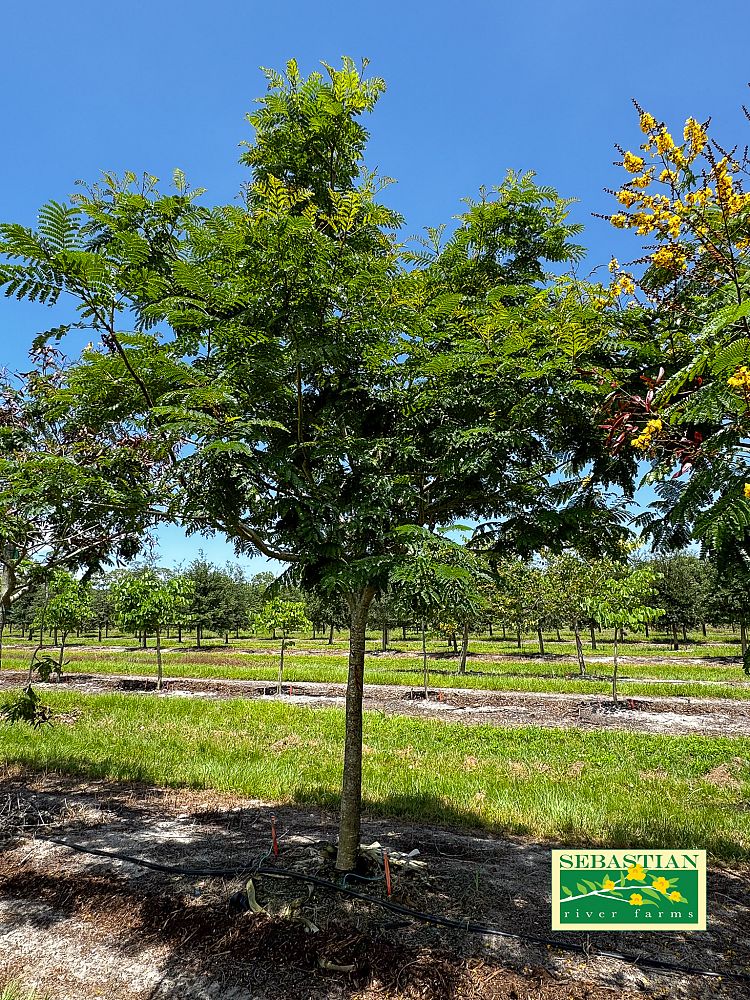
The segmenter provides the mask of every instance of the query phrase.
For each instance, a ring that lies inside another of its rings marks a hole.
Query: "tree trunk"
[[[63,665],[67,636],[67,631],[63,631],[61,636],[60,649],[58,661],[58,681],[62,678]]]
[[[702,634],[703,638],[707,638],[706,622],[701,622],[701,624]]]
[[[747,637],[747,633],[746,624],[743,618],[740,623],[741,649],[743,658],[747,652],[748,646]]]
[[[467,623],[463,625],[462,640],[461,657],[459,665],[459,674],[466,674],[466,668],[468,651],[469,635],[469,628]]]
[[[226,632],[225,633],[225,645],[229,645],[229,635],[228,631]]]
[[[201,648],[201,627],[196,625],[196,644],[197,648]]]
[[[592,650],[597,651],[597,646],[596,640],[595,627],[591,623],[590,628],[591,646]]]
[[[102,626],[100,622],[98,625],[98,643],[101,644],[102,642]]]
[[[520,651],[522,648],[522,642],[521,629],[520,624],[517,627],[517,646]]]
[[[673,651],[679,651],[679,644],[677,630],[677,625],[673,623],[672,627],[673,645]]]
[[[493,637],[493,631],[492,622],[488,622],[488,628],[489,638],[492,639]]]
[[[404,642],[408,639],[407,638],[406,626],[402,626],[402,639]]]
[[[161,692],[163,683],[162,674],[162,664],[161,641],[160,629],[157,627],[155,636],[156,640],[157,670],[157,690]]]
[[[4,602],[0,601],[0,669],[2,669],[3,647],[3,639],[5,627],[6,615]],[[12,635],[12,628],[11,633]]]
[[[367,618],[369,607],[374,595],[374,589],[368,587],[358,593],[349,595],[350,618],[348,675],[345,716],[345,740],[338,849],[335,869],[346,872],[353,870],[357,862],[360,834],[362,787],[362,710]]]
[[[688,641],[687,631],[686,630],[686,626],[683,625],[682,627],[683,641],[686,642]]]
[[[381,646],[382,652],[386,652],[388,648],[389,635],[389,631],[387,626],[383,626],[382,631],[381,642]]]
[[[334,640],[334,626],[331,622],[329,630],[328,645],[332,645]]]
[[[536,631],[537,631],[538,640],[540,655],[544,656],[545,652],[544,641],[541,627],[537,627]]]
[[[562,642],[559,627],[556,627],[556,634],[557,640],[558,642]]]
[[[178,643],[182,643],[182,627],[180,624],[178,627]]]
[[[280,652],[279,671],[278,676],[277,693],[280,697],[282,695],[284,662],[285,642],[285,631],[282,635],[282,639]]]
[[[579,629],[577,623],[574,627],[574,631],[577,657],[579,666],[579,672],[581,676],[586,676],[586,667],[582,643]]]
[[[617,690],[618,668],[618,630],[615,629],[614,647],[613,654],[613,672],[612,681],[613,701],[616,708],[618,705],[618,694]]]
[[[645,626],[645,638],[648,640],[650,636],[649,627],[649,625],[646,621]]]

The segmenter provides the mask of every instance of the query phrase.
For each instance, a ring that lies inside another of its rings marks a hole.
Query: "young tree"
[[[277,692],[281,697],[283,682],[284,660],[285,650],[289,642],[289,637],[291,633],[299,631],[310,626],[310,622],[305,614],[305,607],[303,603],[285,600],[281,598],[274,598],[265,605],[255,618],[255,628],[274,633],[281,631],[281,640]]]
[[[5,249],[21,261],[3,273],[10,288],[21,296],[37,277],[79,298],[82,316],[102,340],[105,349],[86,352],[75,390],[97,396],[105,384],[136,424],[183,446],[173,450],[176,499],[169,513],[196,531],[223,533],[242,554],[262,554],[292,565],[300,586],[343,595],[349,610],[349,667],[337,869],[350,871],[356,863],[360,831],[365,630],[370,605],[406,554],[402,527],[417,525],[431,531],[469,518],[486,524],[485,537],[502,549],[505,528],[532,549],[563,541],[598,513],[602,526],[612,521],[597,503],[596,483],[615,475],[592,416],[597,397],[579,376],[591,325],[598,323],[594,299],[572,281],[556,282],[545,269],[578,259],[583,251],[571,242],[579,228],[567,222],[569,204],[532,177],[513,175],[469,205],[449,238],[432,229],[427,246],[406,260],[394,235],[401,218],[378,201],[382,185],[363,163],[367,136],[361,116],[372,110],[385,85],[346,61],[303,79],[294,60],[284,74],[268,71],[269,92],[250,119],[256,137],[242,158],[253,172],[244,203],[203,209],[177,173],[175,194],[161,195],[153,179],[113,178],[55,214],[53,246],[22,227],[4,227]],[[565,483],[551,483],[563,464],[572,474]],[[128,317],[135,317],[136,334],[119,334]],[[593,473],[573,486],[576,472],[589,465]]]
[[[627,630],[657,619],[663,614],[662,609],[653,607],[648,603],[653,596],[656,575],[649,569],[628,570],[624,567],[621,573],[609,577],[601,591],[590,599],[587,610],[601,627],[612,627],[614,631],[612,689],[614,706],[618,706],[618,693],[617,689],[619,660],[619,638]]]
[[[165,577],[147,568],[137,572],[125,575],[113,587],[113,597],[118,617],[123,628],[148,634],[154,634],[156,642],[157,674],[157,690],[161,690],[163,681],[162,660],[162,631],[189,612],[194,590],[194,582],[184,577]]]
[[[68,634],[72,629],[80,627],[81,622],[91,615],[91,590],[66,571],[59,570],[52,573],[44,606],[37,624],[42,629],[42,619],[47,628],[53,629],[58,633],[60,646],[56,674],[61,678],[63,668],[65,651]],[[34,657],[29,672],[33,670]]]

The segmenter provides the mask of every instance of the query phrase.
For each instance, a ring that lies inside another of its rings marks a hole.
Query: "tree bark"
[[[160,629],[157,627],[155,636],[156,640],[157,670],[157,690],[161,692],[163,683],[162,674],[162,664],[161,641]]]
[[[590,628],[591,646],[592,650],[597,651],[597,646],[596,640],[595,627],[591,623]]]
[[[613,701],[616,708],[618,705],[618,694],[617,690],[618,668],[619,659],[618,656],[618,630],[615,629],[613,656],[613,672],[612,681]]]
[[[285,631],[282,635],[282,639],[280,653],[279,670],[278,677],[277,692],[278,696],[282,696],[283,682],[284,661],[285,643]]]
[[[426,641],[426,623],[423,618],[421,626],[422,651],[423,673],[423,685],[425,702],[428,700],[428,667]]]
[[[747,633],[746,624],[743,618],[740,623],[741,650],[744,658],[748,648]]]
[[[586,676],[586,667],[581,638],[579,629],[577,623],[574,627],[574,631],[577,657],[579,666],[579,672],[581,676]]]
[[[459,665],[459,674],[466,674],[466,668],[468,651],[469,635],[469,628],[467,623],[463,625],[462,640],[461,657]]]
[[[388,648],[389,635],[389,631],[387,626],[383,626],[382,631],[381,642],[381,646],[382,652],[386,652]]]
[[[362,790],[362,711],[367,620],[369,607],[375,592],[373,588],[367,587],[358,593],[350,594],[348,600],[350,611],[349,656],[345,717],[345,740],[338,850],[335,869],[345,872],[353,870],[357,862],[360,834]]]
[[[328,645],[332,645],[334,640],[334,627],[333,623],[330,623],[328,641]]]
[[[537,627],[537,632],[538,640],[540,655],[544,656],[545,652],[544,641],[541,627]]]
[[[679,644],[677,630],[677,625],[673,623],[672,627],[673,645],[673,651],[679,651]]]

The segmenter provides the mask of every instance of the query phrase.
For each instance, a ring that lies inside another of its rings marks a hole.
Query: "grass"
[[[368,811],[428,823],[477,826],[575,845],[705,848],[715,857],[750,859],[750,813],[742,804],[750,795],[750,739],[644,735],[624,732],[473,727],[367,713],[364,730],[364,794]],[[233,792],[270,801],[337,806],[344,721],[342,711],[233,700],[220,703],[184,700],[170,701],[135,695],[83,695],[57,691],[47,699],[58,710],[82,709],[76,722],[33,730],[21,724],[0,726],[0,753],[6,762],[88,776]],[[721,766],[733,779],[716,784],[709,773]]]
[[[430,686],[437,688],[465,688],[475,690],[510,691],[543,693],[608,694],[611,686],[607,680],[578,679],[575,666],[569,663],[469,660],[469,672],[463,675],[457,673],[456,660],[432,660],[430,664]],[[738,665],[717,666],[640,664],[622,664],[620,690],[623,695],[731,699],[750,700],[750,683]],[[165,660],[164,669],[166,679],[185,677],[267,681],[275,680],[278,668],[277,653],[251,655],[221,650],[199,652],[191,650],[178,654],[169,654]],[[130,650],[122,653],[104,649],[100,651],[71,651],[67,673],[136,674],[151,675],[155,670],[154,651]],[[290,683],[346,683],[347,661],[344,655],[288,655],[285,660],[285,678]],[[423,683],[419,658],[368,657],[365,678],[367,683],[418,687]],[[27,668],[28,656],[17,650],[8,650],[4,659],[4,667],[21,670]],[[608,663],[589,664],[590,673],[600,677],[608,673]]]

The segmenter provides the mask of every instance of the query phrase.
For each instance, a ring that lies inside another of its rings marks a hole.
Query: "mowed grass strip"
[[[573,665],[548,662],[524,663],[470,661],[467,674],[459,674],[451,660],[439,660],[430,662],[429,684],[434,688],[462,688],[476,690],[609,695],[612,688],[608,680],[577,679]],[[750,684],[740,667],[710,669],[705,667],[647,666],[622,664],[619,691],[625,696],[646,696],[734,699],[750,699]],[[252,655],[192,652],[164,658],[164,679],[184,678],[275,681],[278,670],[278,655]],[[94,673],[150,676],[155,673],[155,654],[151,652],[73,652],[69,657],[66,673]],[[287,654],[285,658],[285,683],[347,683],[347,660],[344,656]],[[423,682],[419,659],[369,657],[366,662],[365,679],[367,683],[419,688]],[[26,670],[29,658],[13,652],[4,657],[5,669]],[[590,664],[590,673],[598,677],[607,677],[608,663]],[[647,676],[631,680],[623,679],[638,674],[644,669]],[[717,681],[709,685],[701,681]]]
[[[366,713],[364,733],[364,793],[368,811],[428,823],[480,826],[570,845],[643,846],[704,848],[724,859],[750,859],[750,739],[654,736],[622,732],[474,727]],[[47,698],[56,710],[81,709],[76,722],[33,730],[22,724],[0,726],[0,755],[4,761],[81,775],[233,792],[269,801],[316,804],[331,808],[337,806],[345,720],[341,711],[235,700],[218,703],[127,695],[82,696],[61,691]]]

